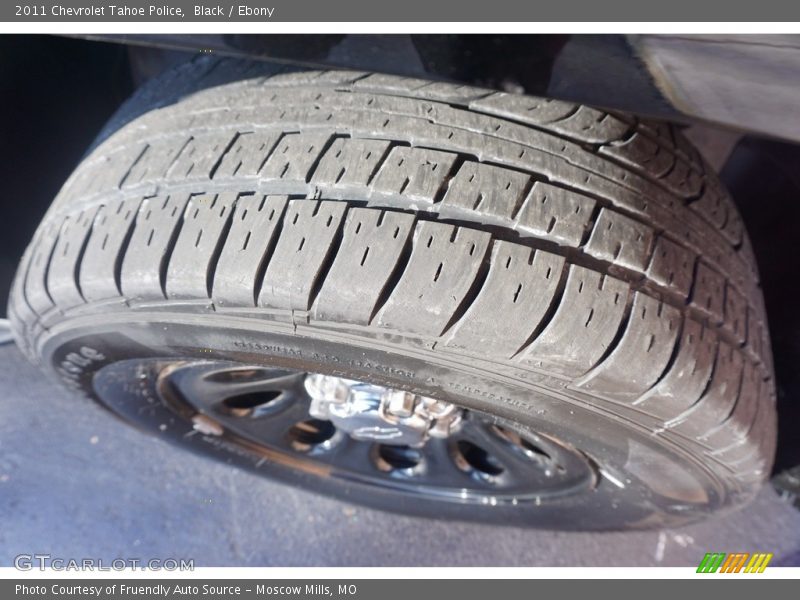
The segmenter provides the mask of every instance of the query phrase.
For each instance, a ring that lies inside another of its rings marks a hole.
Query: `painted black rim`
[[[304,372],[223,361],[182,361],[173,363],[160,371],[157,388],[163,402],[179,415],[194,422],[197,434],[225,438],[261,455],[265,463],[274,463],[313,475],[376,487],[391,492],[423,496],[435,500],[488,505],[538,504],[545,499],[588,491],[596,485],[596,472],[592,462],[582,452],[554,438],[518,429],[515,425],[477,411],[467,411],[460,429],[445,439],[429,439],[421,449],[355,440],[329,422],[312,418],[308,411],[310,400],[304,386]]]

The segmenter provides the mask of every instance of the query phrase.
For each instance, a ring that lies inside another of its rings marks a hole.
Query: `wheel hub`
[[[513,423],[423,395],[334,376],[231,362],[198,360],[177,362],[160,370],[156,386],[165,405],[191,422],[195,433],[211,440],[224,438],[224,444],[235,444],[261,457],[258,463],[278,464],[313,475],[323,474],[351,485],[355,482],[388,491],[459,503],[510,504],[533,502],[592,489],[597,479],[593,467],[581,452],[554,438],[530,431],[518,432]],[[111,369],[103,378],[117,382],[121,378]]]
[[[333,422],[335,426],[357,440],[379,442],[383,444],[418,448],[424,446],[430,437],[443,439],[458,431],[464,411],[452,404],[408,392],[343,378],[319,374],[308,374],[303,385],[311,398],[309,412],[312,417]]]

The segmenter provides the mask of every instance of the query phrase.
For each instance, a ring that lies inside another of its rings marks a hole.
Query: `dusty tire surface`
[[[70,387],[95,396],[99,369],[138,357],[210,357],[327,372],[423,393],[557,436],[586,453],[598,470],[597,486],[590,492],[524,507],[478,507],[387,499],[375,491],[271,471],[272,475],[383,508],[563,528],[626,528],[677,524],[746,502],[769,474],[775,445],[774,387],[766,319],[754,260],[739,214],[717,178],[674,127],[573,104],[442,83],[355,72],[265,72],[262,66],[204,57],[152,81],[129,101],[63,187],[25,253],[12,293],[9,310],[19,347]],[[160,407],[145,382],[112,409],[173,438],[251,468],[269,470],[240,448],[201,435],[185,441],[186,425]]]

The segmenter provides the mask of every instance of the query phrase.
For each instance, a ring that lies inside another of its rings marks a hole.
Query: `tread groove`
[[[467,292],[445,325],[440,337],[445,338],[451,329],[463,318],[465,314],[485,285],[489,272],[492,243],[489,243],[485,248],[478,271],[474,279]]]
[[[184,222],[186,206],[179,217],[172,231],[169,239],[167,242],[164,254],[159,263],[159,270],[158,274],[160,287],[164,298],[168,298],[167,287],[167,276],[170,260],[174,251],[178,238]]]
[[[285,208],[278,217],[275,226],[275,232],[270,241],[262,257],[256,270],[254,281],[253,300],[253,306],[257,308],[267,268],[274,253],[278,240],[283,229],[286,212]]]
[[[379,294],[375,306],[371,312],[368,319],[368,324],[372,325],[376,317],[384,307],[394,291],[407,268],[409,263],[413,247],[413,234],[408,236],[401,252],[396,262],[391,268],[390,274],[384,287]],[[416,221],[411,228],[416,227]]]
[[[569,268],[566,264],[561,270],[555,292],[540,322],[536,327],[511,357],[512,362],[523,355],[528,348],[539,336],[547,327],[551,322],[563,300],[569,273]]]
[[[219,235],[216,244],[209,260],[206,276],[206,286],[208,298],[213,298],[213,284],[218,262],[228,237],[232,224],[232,219],[238,199],[237,197],[232,204],[227,212],[227,216],[225,222]]]

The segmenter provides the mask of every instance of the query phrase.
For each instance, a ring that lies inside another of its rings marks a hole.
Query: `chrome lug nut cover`
[[[339,428],[358,440],[379,442],[384,444],[422,447],[430,437],[445,438],[457,431],[464,411],[453,404],[403,391],[323,374],[308,374],[304,382],[305,388],[311,398],[309,413],[313,418],[330,420]]]

